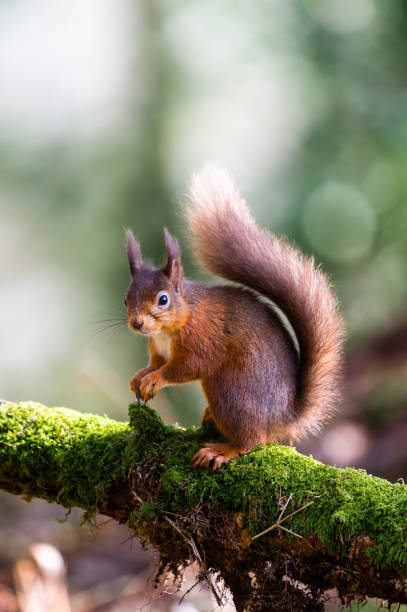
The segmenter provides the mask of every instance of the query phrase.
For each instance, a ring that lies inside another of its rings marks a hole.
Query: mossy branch
[[[39,404],[3,402],[0,406],[0,488],[15,494],[55,501],[67,508],[79,505],[89,516],[98,511],[128,525],[140,539],[149,542],[159,550],[164,566],[175,571],[200,556],[204,579],[208,571],[219,572],[232,591],[237,609],[322,610],[324,593],[335,587],[344,601],[372,596],[407,604],[407,486],[366,475],[364,471],[326,466],[287,447],[267,444],[235,460],[214,474],[192,469],[192,457],[205,441],[213,440],[214,434],[202,429],[185,429],[165,425],[153,410],[141,404],[130,405],[130,423],[120,423],[104,417],[83,414],[64,408],[48,408]],[[277,522],[283,505],[291,494],[286,515],[314,501],[284,523],[285,530],[277,527],[254,541],[252,537]]]

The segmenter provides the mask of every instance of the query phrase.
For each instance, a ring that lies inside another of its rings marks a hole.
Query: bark
[[[128,525],[137,537],[153,546],[161,553],[161,569],[179,574],[182,568],[195,560],[199,565],[199,578],[210,586],[221,604],[222,593],[215,576],[220,576],[232,593],[237,610],[323,610],[326,593],[335,589],[344,603],[363,600],[367,596],[386,599],[390,602],[407,603],[407,487],[402,483],[392,484],[359,470],[333,468],[297,453],[293,448],[276,445],[262,445],[248,455],[235,460],[214,474],[192,469],[191,458],[204,442],[217,439],[214,431],[166,426],[152,409],[140,404],[130,405],[130,423],[121,423],[95,415],[86,415],[64,408],[47,408],[39,404],[3,402],[0,406],[0,488],[28,499],[34,496],[60,503],[65,507],[80,506],[89,516],[100,512]]]

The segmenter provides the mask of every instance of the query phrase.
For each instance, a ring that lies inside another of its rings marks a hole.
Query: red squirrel
[[[259,444],[287,439],[292,443],[310,432],[317,432],[331,415],[339,395],[339,376],[341,369],[344,328],[329,281],[319,268],[286,240],[258,227],[231,176],[225,170],[206,165],[192,180],[186,213],[193,248],[199,261],[211,272],[237,284],[207,287],[184,278],[178,242],[164,229],[167,260],[162,267],[156,268],[143,261],[139,244],[130,230],[125,234],[131,281],[125,299],[129,328],[148,337],[150,357],[149,365],[135,374],[130,383],[131,390],[142,400],[147,401],[163,386],[199,380],[208,403],[203,413],[202,426],[212,424],[226,438],[226,442],[208,444],[194,455],[193,462],[196,467],[217,469],[232,458],[247,453]],[[277,313],[258,296],[264,296],[275,303],[288,318],[297,338],[299,349]]]

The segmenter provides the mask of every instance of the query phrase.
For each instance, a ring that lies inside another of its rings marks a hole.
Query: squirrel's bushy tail
[[[239,191],[232,177],[225,170],[208,165],[192,178],[190,190],[190,202],[186,212],[192,236],[192,244],[199,261],[212,273],[250,288],[272,300],[287,316],[296,334],[300,349],[300,370],[296,408],[296,418],[287,428],[288,437],[296,441],[308,432],[316,433],[333,412],[338,397],[344,334],[343,320],[337,309],[337,302],[326,276],[316,267],[312,258],[308,258],[283,238],[278,238],[268,231],[258,227]]]

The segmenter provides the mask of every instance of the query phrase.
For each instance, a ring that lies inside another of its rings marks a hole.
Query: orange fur
[[[216,469],[233,457],[249,452],[257,444],[285,438],[296,440],[308,431],[316,432],[331,414],[337,397],[343,335],[343,324],[327,279],[313,263],[292,246],[257,226],[233,181],[225,171],[207,167],[192,182],[190,204],[187,213],[193,245],[200,261],[211,271],[252,290],[234,286],[206,287],[184,279],[178,243],[166,231],[167,263],[161,268],[154,268],[142,262],[140,249],[131,232],[127,232],[127,249],[132,280],[126,296],[128,321],[131,329],[149,335],[150,364],[133,377],[130,388],[146,402],[163,386],[199,380],[208,401],[203,417],[203,425],[214,424],[229,442],[207,445],[194,456],[194,466]],[[274,301],[287,315],[296,333],[300,348],[299,360],[292,338],[272,309],[257,298],[253,291],[264,295]],[[159,300],[165,293],[167,305],[160,305]]]

